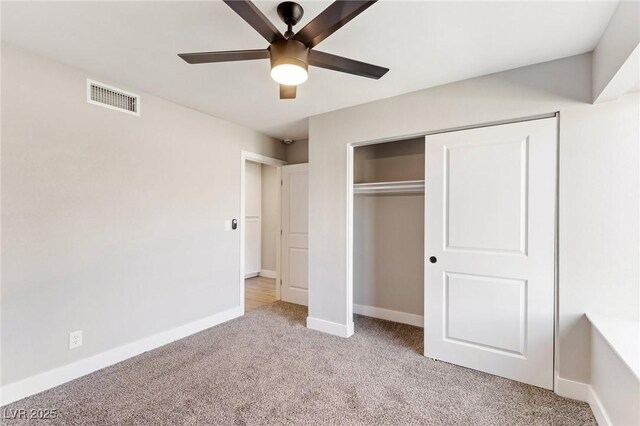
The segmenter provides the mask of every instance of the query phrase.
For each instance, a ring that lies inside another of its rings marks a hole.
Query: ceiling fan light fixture
[[[295,40],[290,39],[288,40],[280,40],[273,43],[270,47],[271,69],[271,77],[280,84],[291,86],[302,84],[308,79],[308,60],[309,50],[304,44]]]
[[[280,84],[292,86],[296,86],[305,82],[308,77],[307,69],[295,64],[286,64],[277,65],[271,69],[271,77]]]

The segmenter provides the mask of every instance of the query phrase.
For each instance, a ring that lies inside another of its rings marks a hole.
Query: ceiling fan
[[[287,26],[287,30],[283,35],[260,11],[250,0],[224,0],[224,2],[271,44],[265,49],[187,53],[177,55],[190,64],[266,59],[271,60],[271,77],[280,84],[280,99],[295,99],[298,85],[304,83],[308,76],[307,70],[309,65],[375,79],[382,77],[390,69],[315,50],[315,46],[328,37],[377,1],[338,0],[334,2],[298,32],[294,33],[292,29],[302,18],[304,10],[299,4],[289,1],[280,3],[277,8],[278,15]]]

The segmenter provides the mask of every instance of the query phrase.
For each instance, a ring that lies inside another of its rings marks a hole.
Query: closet
[[[424,310],[424,204],[425,148],[424,137],[364,146],[354,148],[353,251],[353,291],[354,313],[422,327]]]
[[[553,390],[554,376],[554,324],[556,241],[556,188],[557,118],[552,116],[431,134],[425,137],[353,148],[353,228],[353,313],[424,327],[424,356]]]

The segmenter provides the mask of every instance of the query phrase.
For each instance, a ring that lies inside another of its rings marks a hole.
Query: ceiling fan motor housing
[[[269,48],[270,52],[271,68],[284,64],[289,64],[296,65],[303,68],[305,71],[308,70],[308,65],[309,49],[306,45],[299,41],[292,39],[286,40],[282,39],[274,42]]]

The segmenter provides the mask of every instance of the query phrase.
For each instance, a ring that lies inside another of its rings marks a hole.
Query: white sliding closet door
[[[261,165],[253,162],[247,162],[245,169],[245,277],[258,275],[261,269]]]
[[[281,297],[283,301],[304,305],[308,305],[308,163],[282,167],[282,248],[282,278]]]
[[[556,118],[545,119],[426,136],[425,262],[425,355],[430,357],[549,389],[553,389],[555,208],[556,144]]]

